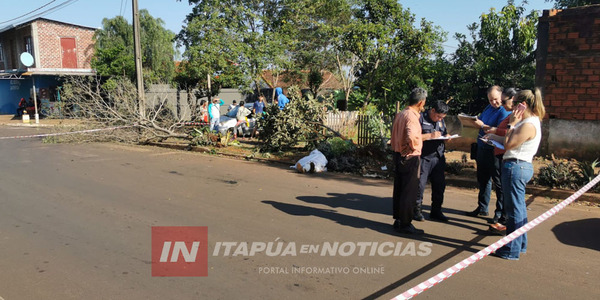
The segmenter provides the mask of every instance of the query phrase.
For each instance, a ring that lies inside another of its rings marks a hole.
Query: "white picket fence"
[[[357,135],[358,130],[357,123],[358,115],[358,111],[344,111],[340,112],[328,112],[325,118],[324,125],[338,132],[346,137],[353,137]]]

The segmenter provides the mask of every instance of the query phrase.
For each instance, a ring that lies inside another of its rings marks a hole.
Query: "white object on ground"
[[[319,150],[315,149],[307,156],[302,158],[298,161],[294,167],[301,173],[310,172],[320,172],[327,171],[326,166],[328,162],[326,158]]]

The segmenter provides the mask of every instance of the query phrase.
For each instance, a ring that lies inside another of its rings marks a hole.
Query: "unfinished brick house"
[[[536,86],[542,87],[548,118],[544,127],[544,140],[542,144],[542,154],[554,154],[559,156],[593,160],[600,157],[600,140],[597,135],[600,131],[600,5],[586,6],[562,10],[545,10],[539,20],[538,31],[538,44],[536,56]]]
[[[0,114],[14,113],[20,97],[27,98],[33,96],[33,78],[35,79],[37,96],[43,101],[51,102],[57,98],[56,88],[59,84],[59,75],[86,75],[93,74],[90,64],[94,49],[93,35],[97,29],[43,18],[39,18],[19,24],[13,25],[0,29]],[[34,60],[33,66],[25,67],[20,61],[20,55],[25,52],[30,53]]]

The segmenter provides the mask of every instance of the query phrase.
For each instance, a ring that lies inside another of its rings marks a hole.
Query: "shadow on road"
[[[390,224],[344,214],[338,212],[333,208],[344,208],[373,213],[391,215],[392,199],[375,197],[367,195],[352,193],[348,194],[328,193],[330,197],[300,196],[296,199],[312,204],[327,205],[333,209],[326,209],[266,200],[261,203],[268,204],[281,211],[294,216],[315,216],[333,221],[338,224],[355,228],[367,228],[385,234],[410,238],[415,240],[455,248],[448,253],[402,278],[365,297],[364,299],[376,299],[404,285],[414,279],[465,252],[475,253],[479,251],[476,247],[483,248],[489,246],[479,243],[490,234],[486,231],[462,223],[482,224],[474,221],[452,218],[447,224],[473,230],[474,237],[468,241],[425,233],[421,236],[403,236],[395,232]],[[446,213],[464,215],[463,211],[444,209]]]
[[[296,216],[314,216],[334,221],[338,224],[355,228],[367,228],[385,234],[400,236],[393,229],[390,222],[389,224],[348,215],[343,214],[331,209],[324,209],[312,207],[266,200],[261,203],[268,204],[281,211]],[[476,242],[470,241],[466,242],[462,240],[429,234],[427,233],[421,236],[403,236],[424,242],[428,242],[453,248],[459,248],[463,251],[477,252],[479,250],[471,248],[473,246],[484,247],[488,246]],[[478,230],[477,234],[484,234],[486,233]]]
[[[354,193],[341,194],[339,193],[326,193],[330,197],[312,196],[298,196],[297,199],[307,203],[325,205],[334,208],[346,208],[361,211],[380,214],[389,215],[391,214],[392,201],[391,197],[382,198],[369,195]]]
[[[325,205],[334,208],[345,208],[360,211],[392,216],[392,198],[388,197],[382,198],[369,195],[354,193],[343,194],[337,193],[327,193],[329,197],[313,196],[298,196],[297,199],[304,202],[314,204]],[[486,225],[479,222],[463,219],[459,219],[452,216],[448,216],[450,219],[449,225],[456,226],[475,231],[479,231],[479,229],[461,223],[469,223],[477,225]],[[457,210],[444,208],[444,213],[464,216],[464,212]],[[429,206],[423,204],[423,210],[430,210]]]
[[[600,239],[597,238],[600,236],[600,218],[594,218],[592,219],[587,219],[568,222],[564,222],[555,226],[552,231],[561,243],[573,246],[591,249],[593,250],[600,251]]]

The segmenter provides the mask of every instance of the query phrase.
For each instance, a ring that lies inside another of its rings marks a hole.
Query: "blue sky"
[[[64,6],[42,16],[50,19],[92,27],[99,28],[103,18],[111,18],[121,14],[130,21],[132,9],[132,0],[53,0],[6,0],[0,0],[4,13],[0,20],[0,28],[24,20],[23,18],[10,22],[6,21],[28,13],[50,3],[49,5],[27,16],[32,16],[45,10],[64,3]],[[506,4],[507,0],[400,0],[402,5],[416,15],[417,19],[425,18],[442,27],[443,30],[448,32],[448,40],[445,44],[447,52],[453,52],[457,44],[453,37],[455,32],[467,33],[467,25],[478,21],[481,14],[489,11],[491,7],[499,9]],[[182,1],[168,0],[138,0],[139,9],[147,9],[154,18],[161,18],[165,23],[166,28],[176,33],[180,31],[185,17],[191,10],[187,0]],[[527,11],[548,9],[552,8],[552,3],[541,0],[529,0],[526,6]],[[516,0],[516,4],[522,2],[520,0]]]

